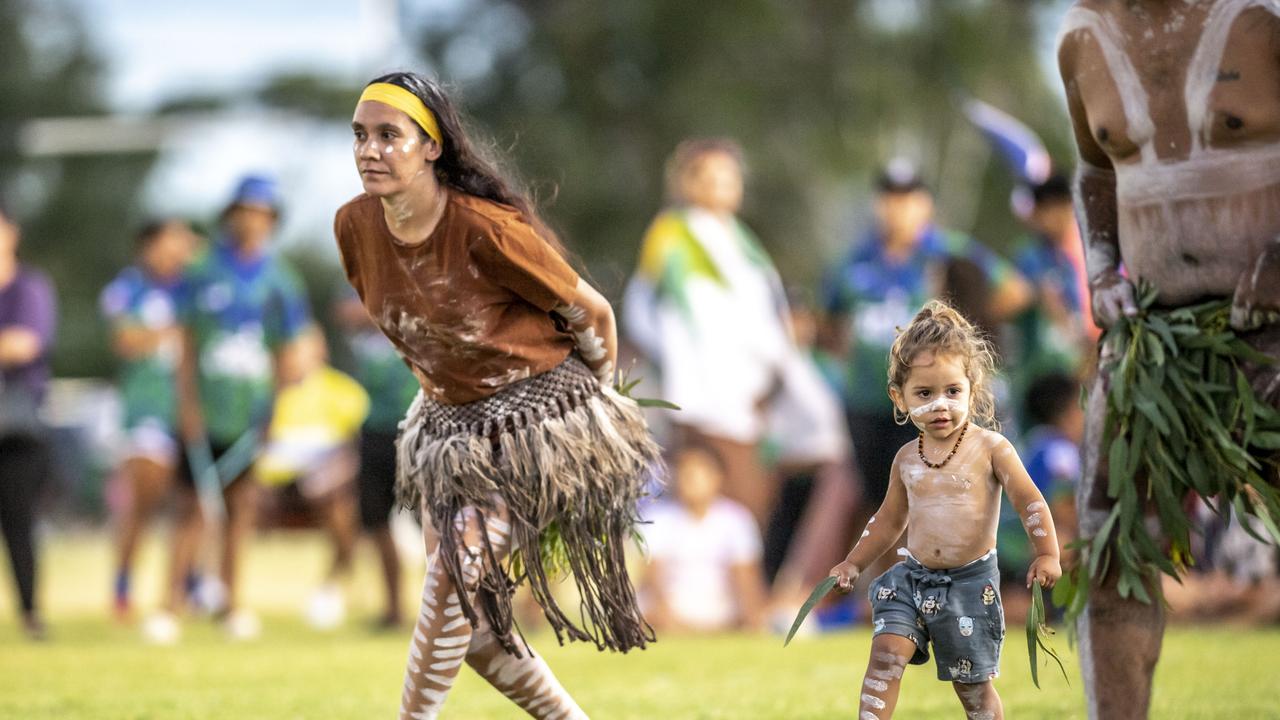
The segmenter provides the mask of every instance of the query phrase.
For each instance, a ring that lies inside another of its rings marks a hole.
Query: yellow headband
[[[399,86],[389,83],[375,83],[366,87],[359,99],[358,103],[370,102],[378,102],[404,112],[422,128],[428,136],[439,144],[443,145],[442,135],[434,115],[418,97],[411,92]]]

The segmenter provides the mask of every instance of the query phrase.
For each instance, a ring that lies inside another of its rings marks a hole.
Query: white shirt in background
[[[685,507],[674,501],[664,501],[653,504],[645,514],[651,524],[641,525],[649,555],[661,563],[656,585],[661,588],[674,619],[683,624],[702,630],[725,629],[734,624],[740,614],[731,579],[732,566],[760,562],[762,551],[760,532],[750,512],[739,503],[722,498],[716,500],[702,519],[695,518]]]

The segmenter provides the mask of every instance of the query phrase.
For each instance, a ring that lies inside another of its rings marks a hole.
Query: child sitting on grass
[[[920,431],[918,439],[902,447],[894,458],[887,496],[845,561],[831,569],[839,589],[848,592],[861,572],[892,547],[906,528],[905,557],[871,584],[873,631],[871,655],[860,694],[859,720],[886,720],[894,710],[906,664],[925,664],[932,643],[940,680],[951,681],[969,719],[995,720],[1004,716],[1001,701],[991,681],[998,676],[1000,651],[1005,631],[995,547],[1002,488],[1019,514],[1036,553],[1025,579],[1050,589],[1061,575],[1055,528],[1045,501],[1028,475],[1010,442],[994,430],[994,402],[989,387],[994,361],[989,345],[968,321],[944,302],[930,301],[898,336],[890,351],[889,388],[899,423],[913,422]]]
[[[737,629],[759,630],[762,626],[764,588],[761,565],[761,536],[753,517],[747,507],[720,494],[726,470],[722,460],[711,448],[690,444],[679,451],[672,464],[674,497],[655,503],[644,514],[649,523],[642,527],[650,560],[642,587],[646,618],[661,632],[710,632]]]

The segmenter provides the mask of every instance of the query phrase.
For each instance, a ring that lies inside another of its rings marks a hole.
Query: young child
[[[995,549],[1001,488],[1010,496],[1036,551],[1025,580],[1051,588],[1061,574],[1055,529],[1045,501],[1028,475],[1010,442],[993,429],[994,402],[989,386],[994,365],[991,350],[972,325],[946,303],[931,300],[897,337],[890,351],[889,390],[898,423],[912,422],[921,430],[918,439],[903,446],[894,457],[887,496],[845,561],[832,568],[839,589],[848,592],[861,572],[895,544],[905,528],[907,533],[906,557],[873,582],[870,589],[874,626],[870,660],[861,690],[859,720],[884,720],[893,714],[905,665],[928,662],[928,644],[932,642],[940,680],[951,681],[969,718],[991,720],[1003,717],[1001,701],[991,681],[998,675],[1000,650],[1005,630]]]
[[[645,615],[659,631],[715,632],[739,628],[758,630],[762,625],[764,585],[761,564],[762,540],[757,524],[747,507],[720,494],[726,473],[724,462],[711,448],[694,444],[681,449],[673,462],[673,497],[654,504],[644,514],[649,523],[642,526],[650,560],[644,582]]]

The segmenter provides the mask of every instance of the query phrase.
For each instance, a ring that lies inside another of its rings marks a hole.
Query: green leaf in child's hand
[[[784,642],[784,647],[787,646],[814,607],[834,588],[838,579],[834,576],[829,576],[819,583],[802,606],[789,631]]]
[[[1039,582],[1032,582],[1032,602],[1027,614],[1026,630],[1029,656],[1032,680],[1036,687],[1040,688],[1038,676],[1037,650],[1041,649],[1056,662],[1065,679],[1069,683],[1063,664],[1055,651],[1049,646],[1047,641],[1056,632],[1047,625],[1043,589]]]

